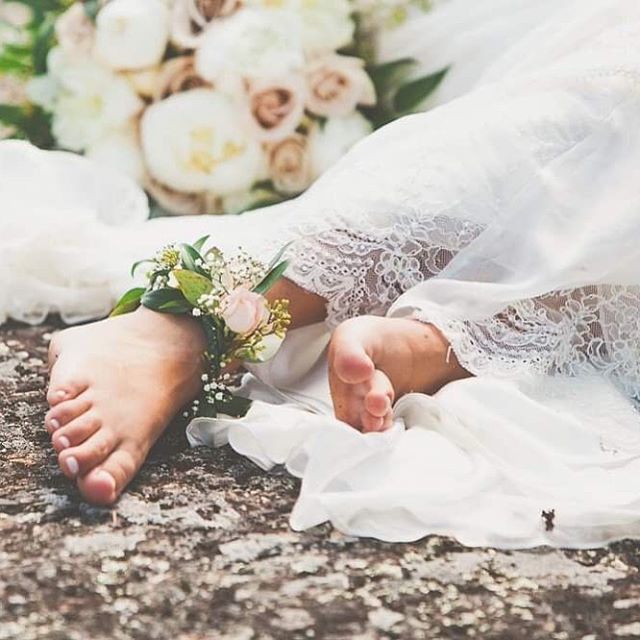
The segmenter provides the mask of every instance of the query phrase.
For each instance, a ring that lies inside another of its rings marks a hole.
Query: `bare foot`
[[[393,402],[409,392],[434,393],[450,381],[471,376],[462,368],[443,335],[432,325],[409,319],[398,319],[364,316],[346,321],[335,330],[329,349],[329,367],[330,385],[336,416],[345,422],[366,432],[383,430],[391,426]]]
[[[202,354],[207,345],[197,322],[190,318],[165,315],[142,308],[132,314],[66,330],[54,336],[50,350],[50,384],[47,399],[51,408],[45,418],[45,424],[52,437],[62,471],[71,479],[75,479],[82,494],[89,502],[106,505],[113,503],[141,466],[152,446],[179,409],[196,397],[200,389],[203,366]]]

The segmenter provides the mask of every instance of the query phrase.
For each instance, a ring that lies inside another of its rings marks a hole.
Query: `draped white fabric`
[[[394,36],[427,70],[451,63],[453,71],[436,98],[443,104],[431,112],[403,119],[367,138],[299,200],[238,218],[195,218],[137,223],[145,205],[132,196],[127,207],[114,206],[132,220],[127,230],[109,225],[100,203],[116,189],[111,176],[86,201],[72,189],[24,195],[26,178],[5,204],[5,173],[0,173],[3,209],[0,221],[0,249],[9,257],[0,273],[0,314],[39,321],[46,309],[59,309],[73,319],[95,314],[123,283],[128,262],[166,241],[192,239],[209,231],[222,247],[240,243],[261,254],[292,238],[290,278],[329,299],[330,325],[362,312],[414,317],[440,326],[461,361],[477,377],[448,385],[433,397],[411,394],[396,404],[394,429],[386,433],[363,435],[332,418],[323,351],[330,335],[324,325],[293,331],[275,360],[253,370],[245,389],[256,401],[244,420],[195,420],[187,431],[192,444],[230,445],[266,469],[282,463],[303,481],[292,519],[294,528],[310,527],[327,520],[346,533],[390,540],[412,540],[433,532],[453,535],[466,544],[523,547],[544,544],[585,547],[640,533],[640,346],[640,48],[640,5],[634,0],[548,1],[450,0],[424,19],[424,31],[410,23]],[[75,160],[56,178],[64,156],[46,157],[16,142],[0,144],[0,165],[21,176],[31,162],[43,167],[27,184],[38,184],[51,173],[51,186],[95,170]],[[555,509],[554,529],[547,530],[540,512]]]

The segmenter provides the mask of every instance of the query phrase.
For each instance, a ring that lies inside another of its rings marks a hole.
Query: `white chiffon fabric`
[[[366,139],[300,199],[241,217],[172,219],[140,223],[147,209],[135,187],[76,158],[44,154],[17,142],[0,144],[2,207],[0,222],[0,315],[36,322],[52,309],[76,321],[104,311],[125,283],[128,264],[169,240],[192,240],[208,231],[223,249],[239,244],[261,254],[292,239],[290,279],[329,299],[329,327],[361,312],[405,316],[435,323],[446,335],[459,359],[476,377],[447,385],[432,397],[413,393],[396,403],[394,428],[385,433],[362,434],[332,417],[324,354],[330,335],[327,324],[292,331],[275,360],[254,368],[243,389],[255,401],[245,419],[194,420],[187,430],[192,445],[229,445],[267,470],[281,464],[301,479],[300,494],[290,521],[299,530],[328,521],[345,533],[394,541],[414,540],[431,533],[451,535],[467,545],[588,547],[640,533],[640,179],[640,5],[634,0],[482,0],[452,0],[394,34],[384,48],[419,58],[423,71],[452,65],[431,112],[399,120]],[[552,529],[541,516],[542,510],[555,512]]]

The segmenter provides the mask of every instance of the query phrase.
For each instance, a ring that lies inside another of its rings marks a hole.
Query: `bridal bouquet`
[[[207,235],[192,244],[168,245],[152,258],[135,263],[132,274],[142,265],[147,264],[147,286],[132,289],[122,296],[112,313],[112,317],[134,311],[141,305],[157,312],[175,314],[188,314],[200,320],[207,340],[206,362],[208,371],[202,376],[203,390],[200,398],[195,401],[192,410],[194,416],[214,417],[219,413],[236,416],[243,415],[248,407],[248,400],[233,396],[230,386],[234,377],[224,368],[236,361],[253,362],[264,362],[274,356],[283,341],[291,319],[287,300],[267,301],[264,296],[283,275],[288,265],[287,261],[282,259],[286,246],[267,266],[243,252],[227,257],[215,247],[202,251],[208,240]]]
[[[370,130],[417,108],[435,88],[445,73],[406,81],[411,60],[375,65],[375,33],[407,18],[410,10],[428,10],[428,0],[84,0],[16,0],[6,3],[32,11],[31,19],[17,28],[23,37],[3,43],[0,28],[0,74],[22,82],[22,97],[7,104],[0,91],[0,122],[41,145],[79,152],[124,171],[142,184],[165,211],[186,214],[209,213],[236,213],[298,195]]]

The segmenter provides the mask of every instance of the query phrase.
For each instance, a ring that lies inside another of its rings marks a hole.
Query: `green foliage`
[[[254,292],[264,296],[273,286],[284,274],[290,263],[286,260],[276,265],[258,285],[254,288]]]
[[[139,287],[130,290],[123,295],[116,305],[109,317],[114,317],[119,315],[123,315],[135,311],[140,306],[142,297],[147,289]]]
[[[174,314],[182,314],[189,313],[193,306],[188,302],[180,290],[168,287],[145,292],[141,299],[141,304],[147,308],[158,312]]]
[[[213,285],[210,279],[192,271],[181,269],[173,271],[173,274],[180,285],[180,289],[185,297],[193,306],[197,306],[201,296],[209,294],[213,290]]]
[[[20,31],[24,38],[24,42],[19,44],[8,44],[0,48],[0,74],[11,74],[25,80],[34,76],[46,73],[48,53],[55,43],[54,27],[57,16],[69,7],[73,0],[13,0],[30,8],[32,15],[30,23]],[[51,148],[56,145],[51,132],[51,117],[40,108],[34,105],[12,105],[0,104],[0,123],[13,129],[14,137],[26,139],[43,148]]]
[[[413,78],[418,63],[409,57],[386,63],[369,67],[368,71],[376,89],[378,103],[375,107],[363,109],[365,116],[372,121],[375,128],[379,128],[400,117],[418,111],[443,81],[449,69],[445,68],[435,73],[424,76]]]

